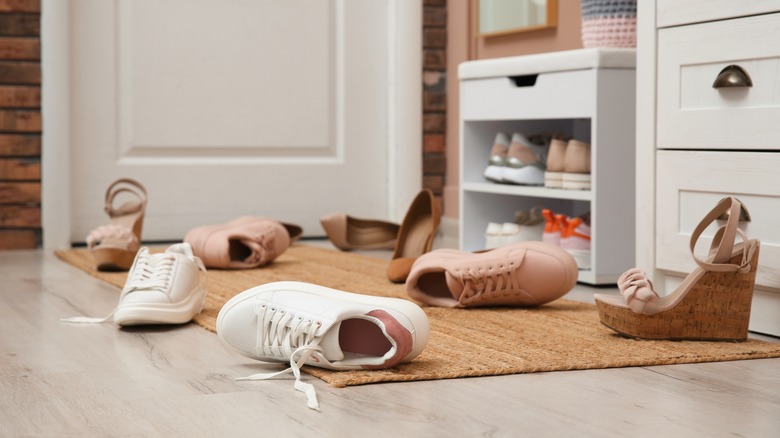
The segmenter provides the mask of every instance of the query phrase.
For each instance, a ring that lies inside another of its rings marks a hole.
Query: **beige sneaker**
[[[567,142],[559,139],[552,139],[550,144],[545,175],[545,187],[550,188],[563,188],[563,178],[564,166]]]
[[[519,133],[514,133],[507,154],[507,164],[503,171],[503,182],[507,183],[523,185],[535,185],[544,186],[545,174],[548,146],[544,145],[535,144]]]
[[[184,241],[191,244],[194,255],[201,258],[206,267],[212,268],[233,269],[244,269],[260,267],[269,263],[289,248],[291,239],[290,232],[280,222],[267,218],[252,216],[243,216],[224,224],[203,226],[192,229],[185,236]]]
[[[545,304],[563,296],[573,288],[578,278],[578,267],[572,256],[562,248],[543,242],[521,242],[481,253],[465,253],[450,249],[436,250],[419,257],[413,266],[407,281],[407,292],[411,298],[433,306],[462,308],[469,307],[502,305],[519,306],[531,306]]]
[[[568,142],[566,149],[562,179],[562,188],[566,189],[585,190],[590,190],[591,186],[591,145],[586,143],[573,139]]]

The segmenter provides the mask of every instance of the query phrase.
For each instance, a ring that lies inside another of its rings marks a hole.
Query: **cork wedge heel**
[[[690,251],[698,266],[673,293],[662,297],[656,293],[651,282],[643,272],[637,269],[628,270],[618,279],[618,286],[622,296],[594,295],[601,323],[623,336],[646,339],[728,341],[745,341],[747,337],[753,291],[760,250],[760,241],[748,238],[738,226],[741,204],[737,199],[730,197],[721,200],[696,228],[691,236]],[[694,253],[695,244],[702,232],[724,213],[728,213],[727,223],[716,231],[707,259],[701,260]],[[735,243],[736,235],[741,236],[742,242]]]
[[[94,256],[97,269],[101,271],[121,271],[128,270],[132,265],[136,254],[140,247],[142,229],[147,200],[147,193],[145,187],[137,181],[127,178],[115,180],[106,190],[105,209],[111,220],[111,224],[98,227],[87,236],[87,243]],[[132,198],[115,208],[114,204],[116,199],[128,195]]]

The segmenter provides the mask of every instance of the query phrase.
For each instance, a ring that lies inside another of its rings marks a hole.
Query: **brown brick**
[[[29,249],[33,249],[37,247],[38,238],[38,234],[35,230],[23,229],[19,230],[13,229],[6,229],[4,230],[0,230],[0,250]]]
[[[423,26],[428,27],[445,27],[447,22],[447,13],[446,9],[438,7],[424,7],[423,12]]]
[[[423,34],[423,48],[439,48],[443,49],[446,48],[447,36],[446,29],[424,29]]]
[[[39,206],[0,205],[0,227],[40,228],[41,220],[41,212]]]
[[[0,12],[25,12],[29,13],[40,12],[40,0],[0,0]]]
[[[41,132],[41,115],[40,111],[22,110],[0,110],[0,131],[29,132]]]
[[[5,84],[28,84],[32,85],[41,83],[41,68],[40,64],[36,62],[14,61],[0,61],[0,83]]]
[[[39,204],[41,200],[41,184],[37,182],[0,182],[0,204],[25,204],[34,203]]]
[[[423,157],[423,174],[444,174],[446,170],[446,160],[443,154],[426,153]]]
[[[446,125],[446,115],[443,113],[435,113],[431,114],[423,114],[423,131],[426,133],[441,133],[445,131]]]
[[[0,180],[11,181],[18,181],[22,180],[27,181],[40,181],[41,177],[41,168],[39,159],[31,158],[4,158],[0,160]]]
[[[25,156],[23,157],[37,156],[41,156],[41,136],[38,134],[0,134],[0,157],[7,156]]]
[[[445,111],[447,107],[446,100],[446,93],[442,92],[435,92],[423,91],[423,110],[427,112],[432,111]]]
[[[22,14],[0,14],[0,35],[5,36],[40,36],[40,15]]]
[[[4,37],[0,37],[0,58],[11,60],[40,60],[40,41],[36,38],[26,38]]]
[[[423,52],[423,68],[426,70],[433,70],[444,71],[446,68],[446,51],[439,49],[425,49]]]
[[[423,175],[423,187],[431,190],[435,194],[441,194],[443,190],[444,182],[444,177],[441,175]]]
[[[36,86],[20,86],[0,85],[0,107],[13,108],[40,108],[40,100],[41,98],[40,87]]]
[[[425,134],[423,137],[424,152],[426,153],[430,152],[443,153],[445,150],[445,136],[442,134]]]

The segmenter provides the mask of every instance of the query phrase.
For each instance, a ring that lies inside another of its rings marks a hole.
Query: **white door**
[[[420,33],[419,0],[88,0],[70,1],[67,6],[44,0],[44,8],[64,10],[70,18],[44,18],[44,42],[61,45],[55,34],[68,32],[69,116],[66,122],[70,140],[69,187],[44,187],[44,206],[47,191],[68,199],[68,242],[82,242],[91,229],[108,221],[103,210],[104,190],[117,177],[131,177],[145,184],[149,193],[143,240],[178,240],[194,226],[222,222],[243,214],[262,215],[302,225],[307,235],[323,235],[318,219],[326,213],[343,212],[362,217],[397,219],[420,186],[419,38],[407,37],[408,32]],[[62,212],[44,209],[44,232],[50,239],[47,222],[63,235]],[[50,169],[52,181],[66,180],[67,171]],[[47,157],[47,130],[44,125],[44,162]],[[56,53],[51,62],[65,63]],[[49,109],[50,118],[64,116]]]

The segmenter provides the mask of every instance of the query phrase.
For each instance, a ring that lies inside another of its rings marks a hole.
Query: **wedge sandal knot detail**
[[[115,181],[107,188],[105,199],[105,210],[111,220],[111,224],[100,226],[90,232],[86,239],[87,244],[94,256],[98,271],[122,271],[130,268],[140,247],[143,222],[147,201],[147,192],[144,186],[137,181],[129,178],[123,178]],[[124,195],[129,195],[130,199],[115,208],[114,204],[117,198],[128,197]]]
[[[760,241],[748,238],[738,226],[742,205],[736,198],[728,197],[720,201],[703,219],[692,233],[690,243],[691,255],[698,266],[691,272],[674,292],[665,296],[660,296],[645,273],[635,268],[624,273],[618,280],[618,287],[622,296],[596,294],[595,298],[601,323],[623,336],[646,339],[734,341],[746,341],[760,247]],[[702,260],[694,254],[696,242],[704,230],[724,213],[728,213],[726,224],[719,227],[716,232],[706,259]],[[737,234],[741,237],[741,242],[735,243]]]

